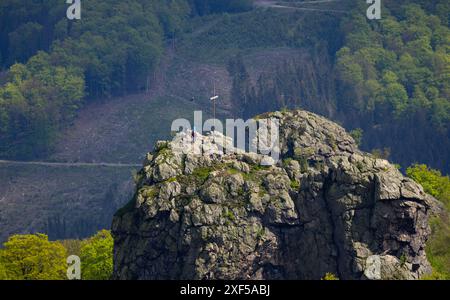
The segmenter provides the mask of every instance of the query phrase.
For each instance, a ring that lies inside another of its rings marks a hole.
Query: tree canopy
[[[107,280],[111,278],[113,269],[113,239],[110,232],[106,230],[100,231],[94,236],[82,242],[80,253],[82,272],[81,272],[83,280]]]
[[[450,32],[446,20],[429,13],[416,3],[410,3],[401,5],[392,3],[392,11],[385,7],[383,19],[376,23],[370,22],[360,14],[355,13],[342,23],[342,30],[346,32],[344,46],[337,54],[337,73],[339,82],[340,102],[340,108],[348,112],[352,110],[362,114],[373,114],[373,119],[384,120],[390,115],[397,119],[408,118],[417,120],[425,114],[429,122],[433,124],[436,129],[444,132],[449,130],[450,118],[450,83],[448,79],[450,75]],[[444,1],[436,1],[442,5]],[[391,6],[391,1],[386,4]]]
[[[0,55],[3,59],[0,64],[9,68],[6,83],[0,87],[0,156],[11,158],[30,158],[45,154],[51,150],[60,129],[70,124],[79,108],[88,100],[136,91],[145,88],[149,78],[162,55],[164,39],[181,30],[191,10],[187,2],[163,0],[152,1],[140,0],[126,1],[112,0],[83,2],[83,18],[78,21],[69,21],[65,15],[66,4],[55,0],[45,2],[5,0],[0,5]]]
[[[50,242],[45,234],[35,234],[33,235],[13,235],[4,244],[4,248],[0,250],[0,278],[11,280],[61,280],[66,278],[66,250],[59,242]]]
[[[440,215],[433,218],[430,223],[432,232],[426,248],[427,257],[433,268],[433,273],[424,279],[429,279],[450,280],[450,215],[450,177],[441,175],[440,171],[429,168],[425,165],[421,165],[413,165],[407,169],[407,175],[422,185],[425,191],[435,197],[444,204],[446,209]]]
[[[184,31],[189,17],[198,14],[203,15],[211,13],[238,12],[252,8],[252,0],[228,0],[224,1],[198,0],[139,0],[123,1],[119,0],[87,1],[82,3],[82,20],[73,21],[66,18],[67,5],[64,1],[2,0],[0,4],[0,68],[8,68],[7,82],[0,89],[0,156],[10,158],[32,158],[50,152],[60,130],[71,123],[79,108],[87,101],[135,92],[146,89],[163,53],[165,40],[173,38]]]
[[[414,165],[410,167],[406,170],[407,175],[411,178],[420,183],[423,187],[425,192],[435,197],[446,205],[447,209],[450,211],[450,176],[443,176],[440,171],[429,168],[423,164],[419,165]]]
[[[4,248],[0,249],[0,280],[67,280],[67,257],[71,255],[76,255],[80,257],[81,265],[81,280],[107,280],[111,278],[113,267],[113,239],[109,230],[101,230],[96,235],[84,240],[49,241],[47,235],[42,234],[22,235],[13,235],[4,244]]]

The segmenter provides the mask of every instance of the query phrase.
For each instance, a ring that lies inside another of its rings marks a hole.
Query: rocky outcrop
[[[114,250],[114,279],[320,279],[327,273],[333,273],[342,279],[416,279],[431,270],[423,249],[429,233],[428,217],[435,200],[423,192],[422,187],[404,176],[386,160],[377,159],[358,150],[354,141],[341,127],[319,116],[303,111],[266,114],[280,120],[280,145],[282,160],[272,167],[259,164],[264,157],[253,153],[211,154],[179,151],[179,143],[187,137],[179,134],[172,142],[159,142],[138,175],[136,194],[132,201],[117,213],[113,220]],[[215,148],[214,137],[197,136],[197,141]]]

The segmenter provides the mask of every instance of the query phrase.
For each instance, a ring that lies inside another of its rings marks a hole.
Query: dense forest
[[[0,5],[0,158],[29,159],[49,154],[62,129],[71,125],[80,109],[86,104],[140,91],[152,84],[154,72],[163,55],[166,44],[178,36],[185,46],[195,45],[193,56],[215,56],[214,50],[234,54],[230,60],[227,55],[228,71],[232,78],[232,100],[240,115],[246,117],[272,110],[301,107],[329,117],[354,130],[352,134],[365,150],[376,149],[374,155],[387,158],[391,152],[393,162],[417,160],[431,166],[413,165],[405,170],[407,175],[423,185],[424,189],[443,203],[448,211],[431,222],[433,234],[426,251],[434,269],[431,279],[450,279],[449,235],[450,178],[441,174],[450,172],[448,149],[450,145],[450,39],[449,20],[450,2],[446,0],[383,0],[383,18],[377,22],[365,19],[366,1],[348,1],[359,4],[341,19],[327,13],[322,17],[265,10],[252,10],[252,0],[121,0],[84,1],[82,20],[67,21],[65,1],[1,0]],[[0,251],[0,279],[65,279],[66,255],[77,254],[82,258],[84,279],[108,279],[112,266],[112,239],[109,232],[103,231],[84,241],[49,241],[46,235],[11,236]],[[308,59],[288,59],[268,73],[261,74],[253,84],[244,61],[245,49],[287,47],[308,50]],[[205,17],[217,13],[219,22],[194,40],[183,40],[184,33],[192,29],[190,21]]]
[[[449,172],[448,159],[445,154],[449,149],[450,119],[450,33],[448,26],[448,15],[433,13],[445,11],[444,5],[448,5],[448,1],[434,1],[434,5],[429,4],[422,9],[418,4],[411,3],[401,6],[397,2],[385,9],[384,18],[378,23],[368,23],[367,19],[354,14],[342,23],[343,32],[347,32],[343,46],[336,55],[336,62],[338,109],[341,115],[345,115],[346,123],[358,124],[367,134],[366,148],[378,148],[389,144],[393,148],[408,148],[416,161],[427,161],[435,167],[440,167]],[[392,160],[404,163],[400,153],[395,153]],[[376,139],[375,137],[384,135],[389,137]],[[417,141],[426,141],[426,145],[417,143]],[[445,155],[439,156],[439,152]]]
[[[81,106],[90,101],[135,92],[146,88],[151,82],[153,72],[163,53],[165,41],[184,30],[187,19],[195,15],[230,11],[234,12],[248,10],[251,6],[250,2],[245,0],[229,1],[202,1],[134,0],[125,2],[117,0],[83,2],[83,16],[81,20],[71,21],[66,18],[67,5],[62,1],[54,0],[41,2],[32,0],[20,1],[7,0],[0,3],[0,64],[7,72],[0,77],[0,156],[11,158],[30,158],[44,155],[50,151],[59,131],[70,123]]]
[[[192,8],[192,14],[203,16],[204,15],[216,13],[221,13],[225,12],[230,13],[241,12],[250,10],[253,6],[252,0],[217,0],[213,1],[209,0],[189,0],[189,3]]]
[[[238,55],[230,61],[230,73],[233,77],[233,100],[243,105],[242,111],[246,117],[270,110],[299,107],[319,113],[338,121],[350,129],[361,128],[364,133],[361,146],[366,150],[388,147],[399,150],[392,152],[392,160],[407,165],[414,159],[420,162],[426,162],[449,173],[448,149],[450,145],[450,33],[448,26],[449,1],[384,1],[383,18],[378,22],[369,21],[364,14],[367,5],[362,2],[340,21],[338,32],[328,29],[333,26],[330,16],[319,19],[292,22],[279,32],[291,34],[288,39],[285,34],[279,34],[279,42],[284,45],[298,47],[308,45],[312,53],[310,62],[289,60],[269,74],[262,74],[255,85],[250,82],[242,58]],[[408,149],[408,155],[403,154],[400,149]]]
[[[0,18],[3,23],[0,36],[3,67],[8,67],[11,63],[19,62],[11,66],[6,76],[6,82],[0,90],[0,156],[23,158],[39,156],[50,150],[55,139],[55,135],[63,126],[67,126],[73,118],[75,113],[86,101],[132,91],[141,88],[162,54],[164,37],[180,29],[181,24],[190,11],[188,4],[177,1],[108,1],[83,3],[83,18],[77,22],[69,21],[65,16],[65,5],[58,1],[50,1],[43,4],[30,0],[25,3],[14,1],[2,1],[0,8]],[[49,49],[47,52],[39,52],[26,61],[32,52]],[[46,40],[40,39],[41,34]]]
[[[67,280],[67,268],[68,270],[67,258],[72,255],[79,256],[81,263],[81,279],[86,280],[106,280],[111,277],[113,266],[113,239],[109,231],[102,230],[92,237],[84,240],[73,240],[49,241],[48,237],[44,234],[22,235],[17,235],[11,236],[0,251],[0,280]]]
[[[270,110],[299,107],[324,115],[342,123],[348,129],[361,128],[364,133],[362,144],[363,149],[408,149],[408,155],[393,150],[391,159],[407,166],[414,159],[448,172],[450,167],[444,152],[450,145],[450,118],[449,81],[450,73],[448,13],[449,5],[447,1],[383,1],[383,18],[376,22],[365,19],[366,3],[351,2],[353,8],[346,17],[338,18],[329,13],[318,19],[315,14],[282,13],[262,10],[252,10],[252,0],[217,1],[203,0],[157,1],[135,0],[126,2],[115,0],[83,3],[83,16],[81,20],[69,21],[65,16],[67,5],[57,0],[40,2],[7,0],[0,3],[0,65],[4,70],[0,75],[0,157],[22,159],[35,158],[50,153],[61,129],[70,125],[79,109],[88,102],[141,91],[153,83],[155,69],[163,54],[166,43],[190,30],[192,18],[209,14],[224,14],[217,26],[212,26],[206,34],[184,41],[184,49],[193,49],[194,55],[208,57],[217,52],[237,54],[228,64],[233,81],[232,101],[245,118]],[[251,84],[239,50],[274,47],[307,48],[312,54],[305,60],[287,60],[269,74],[262,74],[256,84]],[[243,17],[231,18],[228,13],[244,12]],[[269,18],[272,25],[264,26]],[[416,143],[418,139],[426,142]]]

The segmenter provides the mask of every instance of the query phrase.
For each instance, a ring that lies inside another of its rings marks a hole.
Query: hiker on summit
[[[192,132],[192,143],[195,143],[195,138],[196,134],[195,136],[196,127],[194,125]]]

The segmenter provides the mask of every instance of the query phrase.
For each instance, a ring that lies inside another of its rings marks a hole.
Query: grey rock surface
[[[417,279],[431,270],[424,249],[429,232],[428,217],[436,201],[424,192],[421,186],[404,176],[386,160],[377,159],[359,150],[351,136],[342,128],[329,120],[305,111],[273,112],[262,116],[280,119],[280,147],[283,160],[272,166],[262,166],[257,163],[263,159],[256,154],[236,153],[232,154],[208,155],[176,150],[180,140],[158,143],[153,153],[148,155],[144,168],[140,171],[135,196],[129,204],[116,213],[113,221],[114,249],[114,279],[320,279],[327,273],[332,273],[343,279]]]

